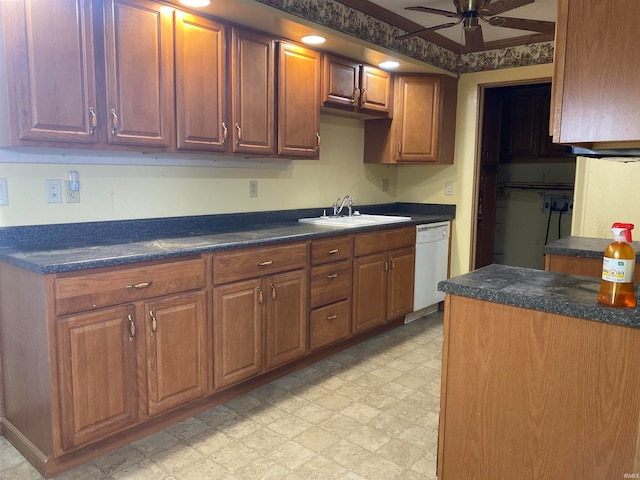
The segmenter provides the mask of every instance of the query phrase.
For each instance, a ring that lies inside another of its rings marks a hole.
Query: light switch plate
[[[5,206],[9,204],[8,199],[8,194],[7,179],[5,178],[0,178],[0,206]]]
[[[62,203],[62,181],[59,179],[45,179],[45,199],[46,203]]]
[[[454,195],[454,181],[446,181],[445,184],[445,195],[450,196]]]

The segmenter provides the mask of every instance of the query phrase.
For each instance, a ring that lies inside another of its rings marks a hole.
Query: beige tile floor
[[[344,479],[349,480],[435,479],[442,340],[442,314],[438,312],[369,340],[265,386],[56,477],[60,479],[97,480],[143,479],[148,480],[216,479],[241,480],[271,479],[284,480]],[[0,436],[0,480],[38,479],[42,478],[4,438]]]

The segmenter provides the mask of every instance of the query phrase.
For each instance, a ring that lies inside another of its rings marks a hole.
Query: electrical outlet
[[[381,188],[383,192],[388,192],[389,188],[389,179],[387,178],[383,179],[382,178]]]
[[[69,203],[80,203],[80,192],[79,190],[73,191],[71,188],[71,181],[66,181],[65,184],[66,202]]]
[[[7,179],[5,178],[0,178],[0,206],[5,206],[9,204],[8,199],[8,194]]]
[[[45,199],[46,203],[62,203],[62,181],[59,179],[45,179]]]
[[[561,212],[564,214],[572,214],[573,208],[573,197],[569,195],[561,196],[563,195],[553,195],[543,194],[543,213],[555,212],[559,213]]]
[[[256,180],[250,180],[249,183],[249,197],[254,198],[258,197],[258,181]]]

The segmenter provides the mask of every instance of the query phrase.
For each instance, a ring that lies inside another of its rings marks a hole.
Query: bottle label
[[[604,257],[603,260],[603,264],[602,279],[610,282],[623,283],[629,283],[633,282],[633,277],[635,264],[635,260],[627,260]]]

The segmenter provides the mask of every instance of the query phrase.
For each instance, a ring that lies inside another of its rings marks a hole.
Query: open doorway
[[[477,159],[478,175],[475,257],[474,269],[493,263],[543,269],[543,253],[544,245],[570,234],[575,172],[575,158],[565,154],[564,146],[553,144],[548,133],[551,85],[548,81],[540,83],[481,87],[483,100],[480,154]]]

